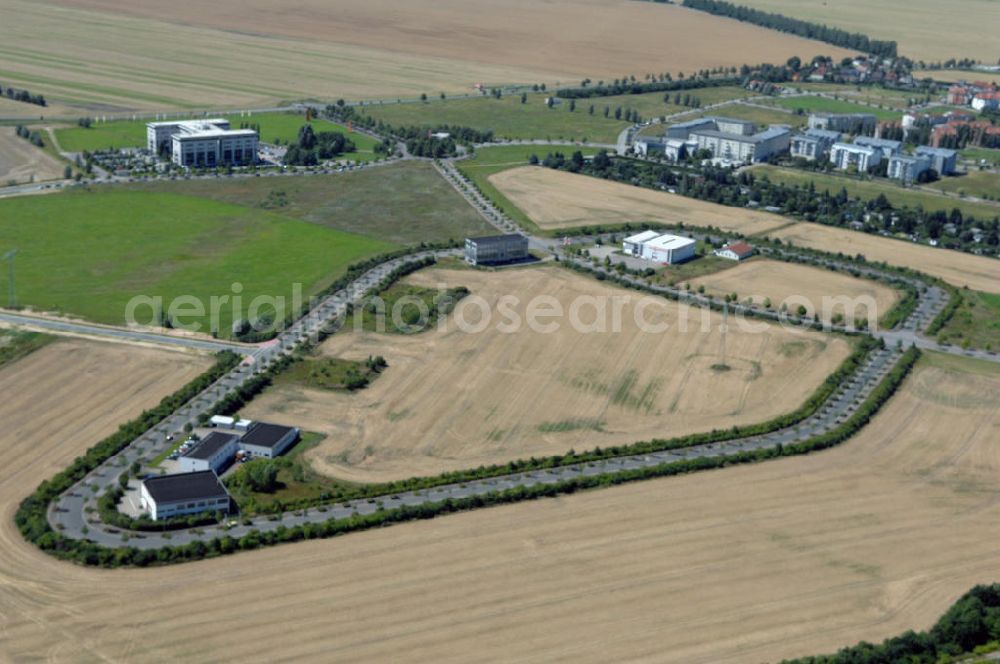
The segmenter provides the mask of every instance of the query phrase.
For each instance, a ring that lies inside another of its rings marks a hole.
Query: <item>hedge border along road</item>
[[[770,447],[799,442],[840,423],[841,418],[830,412],[835,406],[841,408],[843,416],[849,416],[857,405],[873,388],[872,381],[886,375],[898,353],[880,349],[861,371],[864,375],[855,377],[849,387],[843,389],[836,404],[828,406],[812,425],[783,431],[780,435],[762,436],[732,442],[734,436],[747,435],[748,431],[711,432],[699,441],[655,441],[630,457],[615,456],[610,461],[619,467],[613,474],[625,472],[627,478],[673,459],[682,468],[697,468],[706,462],[695,460],[707,452],[730,460],[760,453]],[[125,533],[113,528],[95,531],[93,538],[72,539],[49,528],[47,533],[30,532],[25,534],[45,549],[60,556],[98,565],[147,564],[192,558],[189,554],[178,555],[170,539],[176,537],[195,552],[203,550],[205,540],[209,539],[204,530],[195,528],[182,532],[140,536],[139,547],[121,545],[136,533]],[[435,502],[431,496],[435,494],[479,501],[483,494],[494,492],[494,487],[521,488],[529,498],[541,490],[534,485],[545,485],[561,481],[564,472],[577,472],[586,477],[604,473],[610,456],[623,450],[612,449],[601,453],[600,459],[590,460],[574,455],[536,460],[536,467],[549,469],[539,480],[531,471],[439,487],[425,496],[421,489],[383,497],[384,501],[415,507]],[[288,511],[256,524],[252,521],[235,528],[252,541],[254,531],[265,532],[281,528],[283,519],[310,529],[323,522],[325,511],[340,512],[341,516],[351,519],[382,511],[373,497],[356,507],[349,504],[318,507],[310,520],[307,508],[289,517]],[[159,550],[165,551],[159,559],[145,555],[125,552]],[[491,474],[485,469],[478,469],[461,480]],[[518,468],[512,463],[495,470],[509,472]],[[224,531],[232,530],[232,525],[220,527]],[[50,516],[56,516],[60,510],[53,509]],[[688,446],[700,443],[700,448]],[[704,467],[714,467],[711,462]]]
[[[86,515],[95,510],[97,493],[115,485],[117,474],[111,465],[107,474],[91,473],[89,483],[79,482],[76,491],[68,491],[49,506],[47,532],[34,534],[49,552],[86,563],[109,566],[149,564],[191,558],[188,554],[178,556],[179,547],[189,547],[196,557],[207,555],[205,542],[224,537],[230,542],[293,525],[311,529],[326,521],[326,512],[332,512],[334,518],[359,518],[383,510],[385,501],[401,506],[418,507],[436,503],[433,497],[476,500],[499,489],[539,490],[535,486],[561,482],[566,471],[588,477],[606,473],[609,462],[618,466],[614,474],[631,473],[669,463],[704,464],[698,458],[726,457],[727,463],[746,455],[823,436],[851,416],[890,369],[902,351],[879,349],[848,385],[818,413],[798,426],[762,436],[722,441],[732,434],[713,432],[720,440],[690,447],[580,462],[572,455],[535,462],[550,467],[539,477],[532,470],[461,483],[382,496],[380,503],[371,497],[361,503],[314,507],[316,514],[309,515],[309,508],[256,520],[244,519],[213,527],[211,534],[198,527],[172,533],[143,534],[118,530]],[[251,354],[261,366],[256,372],[240,368],[219,384],[230,390],[202,393],[199,408],[186,407],[168,419],[184,421],[207,413],[226,396],[265,378],[261,373],[289,356],[308,336],[324,330],[381,280],[406,263],[432,255],[453,255],[454,251],[427,251],[389,260],[362,273],[367,264],[345,278],[345,289],[332,295],[281,334],[278,341]],[[642,289],[670,298],[716,309],[727,305],[671,288],[647,286],[639,280],[599,271],[581,263],[572,267],[594,273],[598,279],[609,279],[627,287]],[[731,309],[746,315],[813,327],[816,323],[736,304]],[[498,213],[492,215],[488,205],[479,212],[498,228],[506,229],[510,221]],[[439,169],[461,193],[468,193],[450,163]],[[553,240],[530,238],[534,248],[554,252]],[[152,557],[134,552],[160,551]],[[142,452],[145,441],[138,439],[136,447]],[[73,532],[75,539],[52,528]],[[96,525],[92,535],[87,523]],[[486,469],[477,469],[472,473],[485,473]]]
[[[221,527],[213,537],[203,537],[204,531],[193,529],[197,537],[185,543],[148,546],[156,536],[145,536],[140,547],[118,545],[114,548],[96,542],[68,538],[48,528],[43,532],[21,530],[44,550],[59,557],[87,564],[107,567],[152,565],[195,560],[297,540],[322,538],[450,513],[644,480],[822,450],[843,442],[863,427],[900,386],[920,356],[920,350],[912,348],[904,352],[892,354],[898,359],[894,366],[886,367],[879,382],[866,391],[860,404],[846,419],[830,429],[805,439],[787,443],[777,439],[745,442],[727,447],[710,444],[680,452],[613,459],[618,469],[607,471],[607,464],[578,463],[538,474],[526,473],[518,477],[534,481],[518,484],[508,477],[457,486],[468,490],[465,495],[453,496],[455,487],[389,497],[399,505],[389,508],[370,500],[356,506],[344,505],[340,509],[318,508],[317,516],[333,511],[333,517],[308,521],[309,511],[298,512],[287,524],[275,516],[236,538]],[[20,524],[24,503],[17,518]]]

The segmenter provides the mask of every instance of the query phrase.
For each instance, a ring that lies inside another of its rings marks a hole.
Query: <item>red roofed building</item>
[[[755,252],[754,247],[746,242],[739,241],[739,242],[730,243],[719,249],[713,252],[718,257],[730,260],[741,261],[751,257]]]

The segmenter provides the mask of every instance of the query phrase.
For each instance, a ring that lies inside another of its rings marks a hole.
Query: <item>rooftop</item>
[[[741,256],[749,254],[754,251],[754,247],[748,243],[741,241],[727,244],[723,249],[729,250]]]
[[[695,244],[694,239],[669,234],[665,234],[647,242],[648,245],[654,248],[661,249],[675,250]]]
[[[518,234],[505,234],[503,235],[485,236],[473,237],[466,239],[478,245],[487,245],[493,243],[504,243],[515,240],[521,240],[528,241],[525,236]]]
[[[274,448],[293,428],[288,426],[259,422],[253,425],[248,432],[243,435],[240,442],[244,445],[250,445],[258,447]]]
[[[862,136],[855,138],[855,144],[858,145],[880,148],[886,148],[894,150],[900,149],[902,145],[900,141],[885,139]]]
[[[144,480],[143,483],[151,497],[158,503],[165,503],[196,500],[204,500],[228,497],[228,493],[212,470],[188,473],[162,476]]]
[[[915,152],[919,155],[936,156],[946,158],[951,158],[957,156],[957,152],[954,150],[942,148],[938,148],[927,146],[918,146]]]
[[[195,459],[206,460],[210,459],[226,446],[234,442],[238,439],[237,435],[218,432],[213,431],[184,455],[185,457]]]
[[[840,132],[831,130],[815,129],[808,129],[803,134],[804,137],[818,139],[839,140],[841,136]]]
[[[624,242],[635,244],[647,242],[661,235],[660,231],[648,230],[638,234],[625,238]]]

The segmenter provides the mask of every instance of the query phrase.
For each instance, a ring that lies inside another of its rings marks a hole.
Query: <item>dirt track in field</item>
[[[757,323],[762,332],[743,332],[734,323],[727,338],[725,360],[732,370],[720,372],[711,368],[722,361],[721,316],[706,312],[707,329],[702,330],[702,310],[651,297],[641,316],[651,324],[666,322],[670,330],[644,333],[636,322],[638,295],[553,266],[497,272],[433,269],[414,274],[408,280],[427,286],[467,286],[474,295],[461,303],[445,329],[410,335],[344,332],[323,343],[322,353],[354,360],[382,354],[390,366],[369,388],[351,394],[284,385],[273,387],[240,412],[247,417],[291,423],[328,434],[323,443],[306,453],[314,468],[327,475],[364,482],[391,480],[512,460],[679,435],[759,422],[795,409],[850,352],[844,340]],[[500,299],[513,296],[521,302],[512,308],[524,321],[528,302],[540,296],[552,297],[568,315],[578,301],[578,322],[606,322],[605,332],[574,328],[571,316],[542,320],[559,324],[551,333],[533,331],[524,325],[515,333],[503,332]],[[457,320],[480,321],[479,300],[492,310],[491,324],[480,334],[460,331]],[[620,309],[620,332],[613,332],[614,303],[609,301],[602,317],[588,301],[613,296],[630,298]],[[680,328],[688,315],[687,332]]]
[[[668,224],[684,224],[702,227],[711,226],[748,235],[767,232],[789,223],[784,218],[768,213],[719,205],[681,196],[541,167],[526,166],[499,172],[488,179],[541,228],[547,230],[606,224],[657,222]]]
[[[874,322],[886,314],[899,299],[899,292],[878,282],[809,266],[756,258],[733,268],[691,280],[692,289],[703,285],[708,293],[720,296],[736,293],[741,302],[751,297],[755,303],[764,303],[768,298],[775,310],[786,304],[789,311],[795,312],[800,305],[805,307],[807,315],[812,316],[818,312],[821,320],[828,322],[838,314],[847,317],[859,326],[865,325],[865,321]]]
[[[972,255],[956,251],[935,248],[879,236],[811,223],[802,222],[765,235],[800,246],[831,252],[842,252],[848,255],[863,254],[869,261],[884,261],[893,265],[909,267],[942,279],[956,287],[968,287],[977,290],[1000,294],[1000,260]]]
[[[27,140],[16,135],[14,127],[0,127],[0,186],[5,186],[12,181],[19,184],[33,181],[37,182],[62,178],[64,165],[54,158],[33,145]]]
[[[277,4],[266,0],[178,1],[55,0],[41,4],[18,0],[2,0],[9,51],[2,53],[7,67],[31,79],[25,87],[100,106],[163,108],[165,98],[181,105],[259,104],[282,99],[388,98],[474,91],[472,86],[539,83],[577,85],[584,78],[612,80],[623,75],[644,76],[646,72],[682,72],[760,62],[783,62],[794,54],[806,61],[820,53],[840,57],[851,54],[843,49],[678,7],[617,0],[557,0],[541,3],[525,0],[294,0]],[[40,62],[31,54],[50,45],[60,57]],[[41,82],[39,78],[67,82],[62,86]]]
[[[1000,376],[995,368],[947,358],[922,365],[892,402],[858,438],[830,452],[441,518],[327,541],[309,542],[171,568],[103,571],[63,564],[38,552],[5,527],[1,536],[0,649],[10,660],[42,659],[55,662],[138,661],[365,661],[410,660],[465,663],[473,652],[480,661],[631,660],[695,663],[776,661],[784,657],[832,651],[863,638],[874,642],[907,629],[929,627],[956,598],[975,583],[1000,579],[1000,556],[991,533],[1000,514],[1000,454],[995,443],[1000,425]],[[5,511],[60,463],[56,455],[73,455],[90,442],[70,427],[60,444],[21,445],[9,456],[2,488]],[[55,391],[65,376],[39,382],[30,359],[21,367],[0,372],[3,385]],[[118,407],[109,389],[89,390],[80,404],[100,414]],[[47,425],[34,420],[17,427],[18,439],[46,441]],[[101,417],[105,432],[124,417]]]

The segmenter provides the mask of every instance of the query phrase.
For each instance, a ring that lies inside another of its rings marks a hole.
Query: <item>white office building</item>
[[[239,435],[213,431],[188,451],[179,461],[181,472],[195,472],[209,470],[219,473],[235,456],[238,449]]]
[[[642,256],[643,250],[643,244],[660,236],[660,232],[652,230],[648,230],[641,233],[628,237],[623,240],[623,253],[636,257]]]
[[[180,166],[210,168],[225,165],[248,165],[256,162],[259,140],[257,132],[251,129],[230,129],[230,122],[221,118],[214,119],[147,123],[147,149],[158,154],[168,149],[172,162]]]

